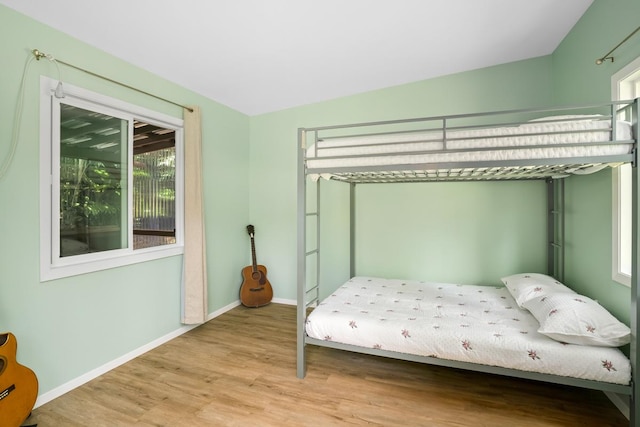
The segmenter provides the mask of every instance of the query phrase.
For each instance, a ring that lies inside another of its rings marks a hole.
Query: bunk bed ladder
[[[312,248],[305,248],[305,283],[304,295],[305,307],[309,307],[313,305],[317,305],[319,301],[320,267],[320,181],[319,179],[315,184],[316,197],[315,208],[314,212],[305,212],[305,216],[307,220],[311,218],[315,218],[315,243]],[[307,263],[310,259],[315,268],[315,273],[310,277],[306,276],[309,272],[307,268]],[[307,286],[310,279],[314,279],[310,287]],[[305,231],[305,239],[308,244],[308,239],[306,239],[306,229]],[[306,225],[309,225],[309,221],[305,221]]]
[[[547,179],[547,207],[548,211],[547,224],[547,239],[548,243],[547,258],[547,266],[548,274],[560,281],[564,281],[564,258],[565,226],[564,203],[564,179]]]
[[[308,196],[304,157],[307,133],[305,129],[298,129],[298,167],[297,224],[297,328],[297,377],[303,378],[306,370],[304,350],[305,344],[305,332],[304,327],[308,307],[319,303],[320,266],[320,179],[315,182],[315,206],[309,212],[307,207]],[[312,248],[308,248],[307,227],[310,218],[315,219],[315,241]],[[308,277],[309,269],[307,267],[310,260],[310,265],[315,266],[315,274],[313,278]],[[308,284],[310,279],[314,279],[309,288]],[[317,132],[315,132],[317,140]]]

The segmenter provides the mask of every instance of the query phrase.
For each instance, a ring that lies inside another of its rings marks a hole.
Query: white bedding
[[[533,121],[519,126],[466,130],[446,131],[447,142],[445,147],[442,130],[363,136],[333,138],[321,140],[307,149],[307,165],[308,169],[343,167],[374,166],[410,164],[450,163],[482,161],[588,157],[597,157],[631,153],[632,144],[611,144],[611,120],[575,120],[549,123]],[[629,141],[633,139],[631,123],[617,120],[615,141]],[[603,144],[575,146],[569,144],[602,142]],[[481,150],[479,151],[438,152],[446,149],[451,150]]]
[[[505,287],[480,286],[432,283],[363,277],[354,277],[320,304],[307,318],[306,331],[309,337],[364,347],[501,367],[627,385],[632,377],[629,359],[617,348],[585,346],[560,343],[537,332],[539,323],[528,311],[520,309]]]

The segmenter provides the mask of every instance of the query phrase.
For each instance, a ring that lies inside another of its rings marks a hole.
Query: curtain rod
[[[610,56],[614,51],[628,40],[635,34],[640,30],[640,26],[639,26],[616,46],[603,56],[595,60],[596,65],[600,65],[606,61],[607,60],[611,60],[611,62],[614,62],[614,57]]]
[[[194,112],[194,109],[167,99],[145,91],[126,84],[112,79],[66,62],[55,58],[51,57],[55,62],[60,63],[83,72],[107,81],[108,81],[149,96],[166,102],[183,108],[190,112]],[[42,58],[48,58],[50,56],[37,49],[33,49],[32,53],[38,61]]]

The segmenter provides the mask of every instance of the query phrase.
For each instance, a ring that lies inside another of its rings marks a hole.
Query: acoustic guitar
[[[19,427],[28,417],[35,404],[38,390],[38,382],[34,372],[30,369],[16,362],[17,345],[17,341],[15,337],[12,333],[2,333],[0,336],[0,425],[3,427]]]
[[[247,231],[251,240],[251,245],[252,265],[244,267],[242,271],[243,282],[240,289],[240,300],[243,305],[249,307],[258,307],[266,305],[270,303],[273,296],[273,290],[267,276],[267,268],[263,265],[258,265],[256,261],[255,242],[254,243],[255,230],[253,225],[247,225]]]

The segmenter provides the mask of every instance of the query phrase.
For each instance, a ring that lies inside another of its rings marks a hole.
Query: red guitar
[[[253,225],[247,225],[247,231],[251,239],[251,243],[252,265],[244,267],[242,271],[243,281],[240,291],[240,300],[243,305],[249,307],[258,307],[266,305],[270,303],[273,296],[273,290],[266,276],[267,270],[264,265],[257,265],[256,258],[254,238],[255,232]]]
[[[10,427],[18,427],[27,419],[36,401],[38,389],[38,384],[36,376],[32,370],[22,365],[18,364],[16,360],[17,344],[15,336],[10,333],[0,334],[0,425]]]

